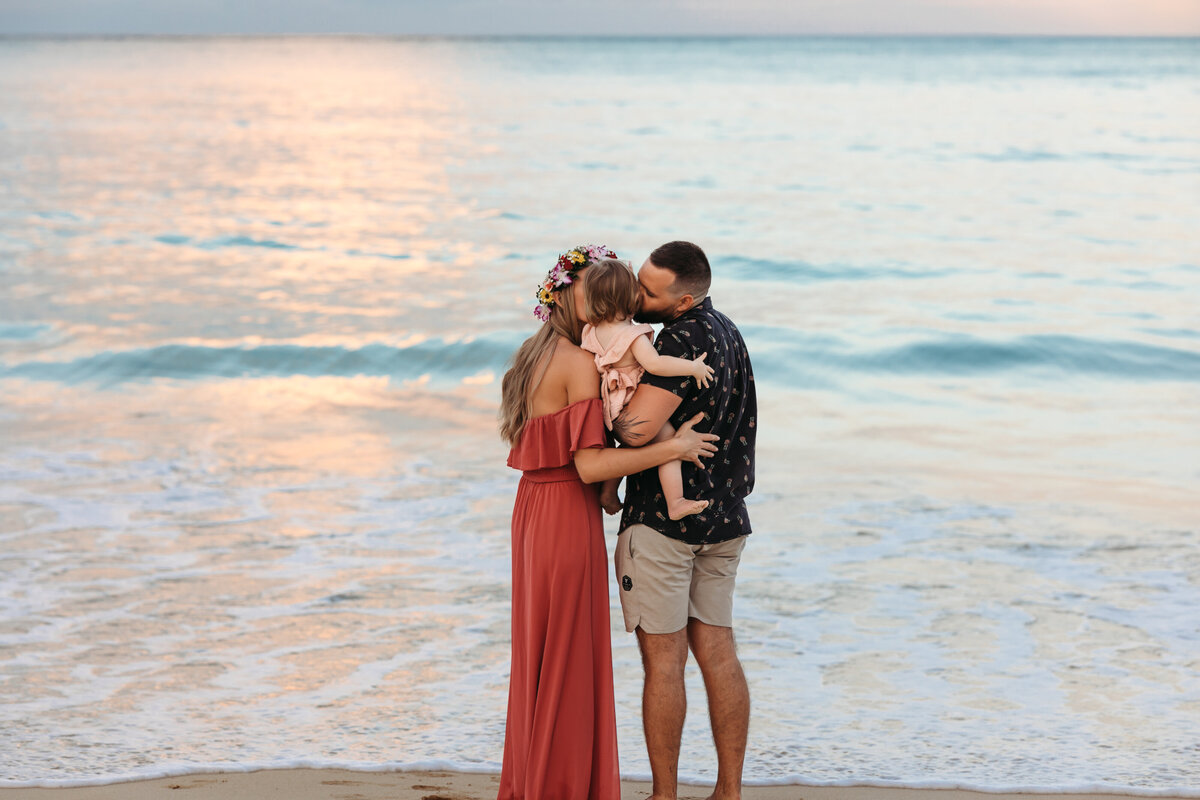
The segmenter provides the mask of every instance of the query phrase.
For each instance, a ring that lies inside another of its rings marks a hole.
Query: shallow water
[[[578,40],[216,39],[0,40],[0,582],[0,777],[11,783],[92,781],[224,765],[444,763],[498,770],[507,679],[508,515],[515,482],[493,429],[498,380],[508,355],[532,329],[533,289],[559,251],[581,242],[603,242],[636,261],[670,237],[700,241],[715,267],[714,301],[743,327],[755,363],[764,433],[736,614],[755,710],[746,770],[749,781],[948,783],[978,787],[1190,789],[1200,773],[1200,561],[1196,546],[1200,481],[1200,249],[1200,46],[1196,40],[976,39]],[[614,628],[622,766],[627,776],[649,773],[640,738],[639,662],[631,637]],[[680,771],[701,780],[716,773],[696,674]]]

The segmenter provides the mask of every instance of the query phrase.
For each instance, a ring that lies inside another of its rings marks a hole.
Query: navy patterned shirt
[[[659,387],[680,396],[682,402],[668,421],[677,429],[701,411],[706,415],[694,430],[718,434],[718,453],[703,459],[704,469],[682,462],[684,497],[711,501],[707,509],[674,522],[668,515],[656,468],[627,477],[621,529],[641,523],[669,537],[695,545],[717,543],[751,533],[751,525],[743,499],[753,490],[755,468],[756,400],[755,385],[748,351],[737,327],[714,307],[708,298],[666,324],[655,341],[656,350],[663,355],[692,359],[707,352],[706,362],[715,372],[707,390],[700,388],[692,377],[665,377],[644,373],[640,383]]]

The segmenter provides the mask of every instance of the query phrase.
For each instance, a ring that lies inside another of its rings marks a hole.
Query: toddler
[[[705,353],[693,360],[659,355],[651,342],[651,325],[634,323],[632,318],[640,306],[641,294],[637,278],[627,263],[614,259],[600,259],[582,273],[587,323],[583,329],[581,347],[595,355],[595,363],[602,377],[603,420],[611,431],[614,420],[625,408],[645,371],[661,376],[693,376],[700,387],[707,388],[713,375],[713,369],[704,363]],[[676,520],[701,511],[708,506],[708,501],[686,499],[683,495],[680,461],[672,461],[657,468],[670,519]],[[619,478],[604,482],[601,497],[602,505],[608,513],[614,513],[621,508],[616,496]],[[661,441],[674,435],[675,429],[668,422],[652,441]]]

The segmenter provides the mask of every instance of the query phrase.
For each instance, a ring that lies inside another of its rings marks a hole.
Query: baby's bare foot
[[[676,499],[667,501],[668,513],[669,517],[673,520],[678,520],[686,516],[698,513],[708,507],[710,501],[696,500],[689,500],[683,497]]]

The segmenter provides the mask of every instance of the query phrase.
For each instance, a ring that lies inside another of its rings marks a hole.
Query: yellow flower
[[[551,292],[544,287],[539,293],[538,297],[540,301],[544,304],[550,304],[553,298]]]
[[[574,263],[578,264],[582,264],[585,260],[585,256],[577,250],[573,250],[567,254],[568,258]]]

